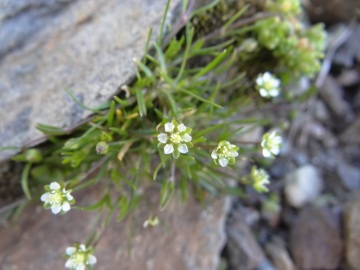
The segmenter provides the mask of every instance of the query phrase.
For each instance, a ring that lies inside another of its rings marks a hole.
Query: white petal
[[[168,139],[168,138],[167,134],[163,133],[160,133],[157,137],[160,142],[162,143],[166,143]]]
[[[259,91],[261,96],[264,97],[269,97],[269,95],[267,91],[263,88],[262,87]]]
[[[273,97],[275,97],[279,95],[279,90],[275,88],[275,89],[270,90],[269,94]]]
[[[69,203],[68,202],[64,202],[62,205],[62,210],[65,212],[69,211],[70,209],[71,208]]]
[[[67,247],[66,249],[66,253],[67,255],[71,255],[75,253],[76,252],[76,248],[74,247]]]
[[[256,80],[257,85],[259,85],[259,86],[263,84],[264,82],[262,77],[260,75]]]
[[[217,159],[218,156],[217,155],[216,150],[213,150],[211,154],[211,156],[213,159]]]
[[[180,144],[178,147],[178,151],[181,153],[187,153],[188,152],[188,148],[186,144]]]
[[[45,193],[42,195],[40,199],[41,199],[41,201],[45,202],[49,202],[50,200],[50,193],[46,192],[48,193]]]
[[[82,251],[86,251],[86,246],[84,244],[80,244],[79,249]]]
[[[97,260],[95,256],[91,254],[89,254],[87,259],[87,263],[91,265],[92,265],[96,264]]]
[[[182,137],[182,140],[185,142],[190,142],[192,140],[192,136],[190,136],[190,135],[186,133],[186,135],[185,133]]]
[[[72,195],[69,193],[67,193],[66,196],[67,200],[70,201],[74,199]]]
[[[50,185],[50,189],[53,190],[59,190],[61,188],[60,184],[56,182],[52,182]]]
[[[273,147],[271,150],[271,151],[274,155],[278,155],[280,151],[279,147]]]
[[[76,262],[72,259],[70,258],[66,261],[65,266],[67,268],[73,268],[75,263]]]
[[[171,144],[166,144],[164,148],[164,153],[167,154],[171,154],[174,150],[173,145]]]
[[[264,157],[267,158],[271,157],[272,156],[271,152],[266,149],[263,149],[262,152]]]
[[[51,210],[53,214],[58,214],[61,210],[61,206],[57,204],[55,204],[51,206]]]
[[[272,78],[272,74],[269,72],[265,72],[263,75],[263,79],[266,81],[270,80]]]
[[[168,132],[172,132],[174,128],[174,125],[171,123],[166,123],[165,126],[165,131]]]
[[[178,130],[178,132],[182,132],[186,131],[186,126],[183,124],[179,124],[177,128]]]
[[[75,269],[76,270],[85,270],[85,265],[83,264],[78,264]]]
[[[219,160],[219,164],[223,167],[226,167],[227,166],[229,162],[228,159],[224,158],[220,158]]]
[[[236,157],[238,156],[238,152],[234,151],[232,153],[231,151],[231,156]]]

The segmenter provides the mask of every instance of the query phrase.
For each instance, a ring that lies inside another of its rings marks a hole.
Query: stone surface
[[[305,7],[312,21],[317,22],[324,22],[328,24],[333,24],[342,21],[347,21],[351,19],[356,16],[356,10],[360,8],[360,0],[345,0],[347,1],[339,0],[329,0],[325,1],[321,0],[302,0],[303,4]]]
[[[257,242],[247,223],[243,212],[242,214],[241,209],[237,209],[236,211],[232,211],[232,216],[229,218],[227,226],[227,234],[228,238],[227,243],[227,250],[229,258],[229,263],[230,269],[243,270],[250,270],[258,268],[266,262],[265,256],[261,248]]]
[[[285,192],[286,198],[290,205],[294,207],[300,207],[307,203],[312,201],[316,199],[322,191],[323,187],[323,181],[317,168],[311,165],[305,165],[286,175],[285,180]]]
[[[360,255],[359,257],[360,251],[360,191],[358,191],[353,194],[352,198],[348,201],[344,210],[344,219],[345,241],[345,253],[346,261],[349,267],[354,270],[359,269],[360,261]]]
[[[215,270],[219,261],[219,254],[225,242],[225,221],[229,205],[229,199],[218,199],[213,203],[204,208],[191,199],[185,204],[179,200],[174,199],[164,211],[158,211],[159,192],[149,191],[146,194],[147,206],[143,202],[140,209],[124,221],[119,223],[112,220],[97,244],[95,254],[98,260],[95,269],[144,270],[162,269],[187,270]],[[40,207],[29,207],[18,224],[0,229],[0,264],[2,270],[15,269],[35,269],[39,270],[58,269],[64,269],[65,260],[61,257],[66,247],[77,241],[83,242],[96,223],[97,215],[93,212],[82,212],[74,209],[65,215],[55,216]],[[80,194],[75,194],[76,198],[83,194],[77,205],[86,205],[102,194],[94,188],[93,191]],[[161,223],[155,227],[143,228],[143,224],[150,214],[158,216]]]
[[[50,0],[20,0],[14,1],[0,0],[0,146],[20,146],[41,136],[40,132],[35,129],[37,123],[59,126],[70,126],[90,114],[73,102],[63,89],[68,87],[79,100],[89,107],[96,107],[112,97],[120,86],[129,82],[134,74],[135,68],[132,59],[142,57],[149,29],[153,27],[153,38],[158,34],[166,0],[145,1],[141,0]],[[15,152],[0,150],[0,160],[4,159]],[[169,8],[173,10],[182,0],[172,0]],[[173,15],[174,20],[179,16]]]
[[[340,225],[340,218],[330,210],[326,208],[318,208],[311,206],[304,208],[300,213],[298,219],[292,227],[290,234],[290,248],[297,267],[301,269],[338,269],[342,253],[342,241]]]
[[[296,270],[296,268],[288,252],[285,247],[284,243],[281,243],[281,240],[277,241],[273,241],[266,244],[265,249],[267,254],[277,270]]]

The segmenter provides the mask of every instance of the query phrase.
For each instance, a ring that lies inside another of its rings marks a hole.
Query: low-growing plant
[[[24,192],[28,199],[43,200],[45,208],[50,208],[53,214],[64,214],[73,208],[82,210],[107,211],[106,225],[110,216],[117,215],[118,222],[122,220],[142,202],[142,194],[138,189],[156,185],[159,191],[159,206],[163,211],[176,193],[185,199],[190,191],[199,200],[209,198],[198,194],[242,194],[244,184],[250,185],[259,192],[266,192],[270,179],[265,170],[255,167],[239,176],[236,165],[248,162],[259,165],[262,158],[272,158],[280,152],[281,143],[280,130],[268,130],[273,126],[278,126],[280,119],[274,120],[266,111],[262,111],[263,105],[281,106],[285,103],[282,85],[303,75],[311,76],[319,70],[324,44],[324,32],[321,26],[306,28],[297,17],[301,10],[299,0],[268,0],[261,10],[250,11],[253,7],[244,1],[239,5],[231,1],[216,1],[194,12],[190,7],[192,3],[184,1],[182,16],[187,19],[179,33],[164,44],[165,20],[164,16],[159,38],[153,45],[150,31],[143,59],[133,59],[137,67],[136,78],[131,84],[120,86],[121,91],[112,101],[97,108],[89,108],[79,102],[70,91],[66,90],[76,103],[94,114],[70,133],[65,129],[39,124],[37,128],[47,135],[48,143],[37,148],[29,149],[13,158],[26,163],[21,181]],[[67,261],[65,266],[71,269],[91,268],[97,262],[93,252],[101,233],[91,236],[85,244],[78,243],[66,250]],[[102,198],[91,206],[79,206],[75,201],[78,191],[96,184],[102,188]],[[198,22],[219,8],[232,13],[214,29],[205,31],[201,30]],[[242,139],[246,133],[259,127],[266,131],[260,141],[246,141]],[[150,218],[144,221],[144,227],[158,225],[159,219],[149,213]],[[229,185],[226,178],[238,181],[238,185]],[[255,110],[256,114],[248,114],[249,109]]]

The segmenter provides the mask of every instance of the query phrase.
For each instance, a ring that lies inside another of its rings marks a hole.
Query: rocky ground
[[[303,106],[290,126],[281,156],[276,159],[270,169],[272,179],[271,194],[258,196],[249,190],[246,198],[234,198],[233,206],[227,221],[227,243],[223,253],[224,264],[228,266],[222,269],[278,269],[282,270],[301,269],[360,269],[360,246],[359,242],[360,224],[360,117],[360,75],[359,71],[360,51],[360,26],[353,22],[349,24],[342,23],[331,26],[328,31],[330,44],[322,72],[316,82],[320,90]]]

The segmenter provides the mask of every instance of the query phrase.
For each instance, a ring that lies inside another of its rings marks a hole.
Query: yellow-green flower
[[[239,156],[238,155],[238,152],[237,152],[239,148],[236,146],[227,141],[220,141],[217,147],[212,151],[211,156],[214,160],[216,164],[225,167],[229,164],[231,165],[235,163],[235,157]]]
[[[70,247],[66,248],[66,255],[68,259],[65,264],[65,268],[69,268],[72,270],[84,270],[89,267],[92,267],[97,261],[96,257],[93,254],[93,250],[92,248],[88,248],[83,244],[77,244],[77,243],[72,247]]]
[[[251,172],[250,176],[253,182],[252,183],[253,188],[257,191],[260,192],[267,192],[268,190],[266,186],[265,188],[265,185],[270,183],[269,178],[269,176],[264,169],[259,169],[255,166],[253,166]]]
[[[275,155],[278,155],[280,151],[280,148],[282,141],[281,137],[280,137],[276,131],[271,131],[273,132],[266,133],[263,135],[261,143],[262,151],[263,156],[267,158],[271,158]]]
[[[192,138],[190,135],[192,129],[187,127],[183,124],[179,124],[174,119],[172,122],[168,122],[162,128],[164,132],[158,134],[157,137],[159,142],[158,147],[163,148],[165,154],[172,154],[176,158],[180,157],[180,153],[184,154],[188,152],[188,148],[190,148],[194,145],[191,142]]]
[[[51,185],[47,185],[44,187],[47,192],[42,195],[40,199],[44,202],[44,207],[47,209],[51,208],[51,210],[53,214],[57,214],[60,212],[64,213],[70,210],[71,206],[70,205],[75,203],[74,197],[70,194],[72,190],[66,190],[65,187],[57,182],[53,182],[49,184]]]

